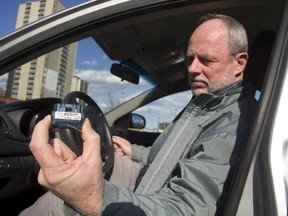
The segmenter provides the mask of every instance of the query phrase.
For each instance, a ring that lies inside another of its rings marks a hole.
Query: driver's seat
[[[270,30],[266,31],[264,31],[257,35],[257,36],[253,42],[249,51],[249,59],[245,74],[245,79],[248,80],[252,81],[255,87],[258,91],[261,91],[266,73],[270,57],[274,42],[276,33],[277,32]]]

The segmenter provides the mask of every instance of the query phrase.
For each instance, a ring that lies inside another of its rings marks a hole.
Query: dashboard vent
[[[11,129],[4,118],[3,117],[1,114],[0,119],[0,135],[3,135],[8,137],[12,137],[12,133]]]

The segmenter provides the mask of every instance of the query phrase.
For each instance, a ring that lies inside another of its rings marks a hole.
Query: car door
[[[283,12],[281,24],[278,31],[267,70],[267,76],[266,76],[260,98],[258,111],[251,132],[251,134],[244,150],[234,181],[226,207],[225,215],[255,215],[287,215],[287,169],[287,146],[288,134],[287,130],[288,108],[288,35],[288,8],[286,3]]]

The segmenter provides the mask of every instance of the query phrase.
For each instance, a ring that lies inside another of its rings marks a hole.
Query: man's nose
[[[187,65],[188,73],[193,74],[197,73],[196,74],[202,73],[201,72],[201,64],[197,58],[194,58],[193,61],[189,62],[191,63]]]

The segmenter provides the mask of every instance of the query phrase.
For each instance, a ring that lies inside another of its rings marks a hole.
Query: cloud
[[[82,61],[81,64],[83,65],[94,66],[98,64],[97,60],[95,58],[91,60]]]
[[[114,85],[123,85],[124,82],[121,82],[120,78],[117,77],[112,75],[108,70],[96,70],[91,69],[87,70],[82,70],[76,71],[76,75],[82,79],[88,82],[90,87],[102,89],[102,88],[107,87],[108,87],[113,84]]]
[[[185,107],[190,100],[192,95],[190,90],[187,91],[170,95],[158,100],[138,109],[135,112],[145,116],[153,114],[155,119],[155,116],[157,116],[157,119],[163,122],[168,121],[172,121],[177,114]]]
[[[112,83],[114,87],[118,87],[123,85],[136,86],[126,81],[121,81],[121,78],[115,76],[110,73],[110,71],[106,70],[98,70],[90,69],[88,70],[77,70],[75,71],[75,75],[88,82],[90,86],[97,87],[97,88],[110,87],[111,89]],[[148,82],[142,79],[141,81],[140,79],[140,85],[148,85]]]
[[[113,75],[107,70],[98,70],[91,69],[87,70],[76,70],[75,75],[88,82],[88,93],[98,104],[102,109],[107,111],[120,104],[139,94],[145,90],[152,87],[147,81],[141,80],[139,85],[132,84],[126,81],[121,81],[121,79]]]

